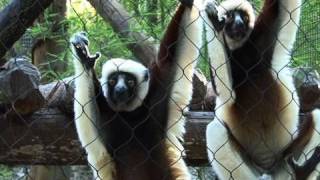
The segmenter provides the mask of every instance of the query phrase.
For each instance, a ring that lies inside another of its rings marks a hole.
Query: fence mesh
[[[149,59],[156,60],[159,46],[165,32],[179,5],[179,1],[167,0],[153,0],[147,1],[135,0],[95,0],[89,1],[73,0],[56,0],[46,9],[40,6],[43,11],[21,37],[11,48],[6,48],[6,59],[11,59],[7,64],[0,67],[0,128],[0,179],[35,179],[39,180],[46,179],[52,180],[59,179],[93,179],[92,169],[97,173],[106,166],[97,167],[87,162],[85,151],[81,147],[75,128],[75,120],[73,116],[73,101],[82,102],[73,98],[75,79],[80,77],[74,77],[73,53],[70,47],[69,40],[74,33],[82,31],[86,32],[90,41],[90,53],[101,52],[102,57],[95,66],[96,76],[101,77],[102,65],[109,59],[118,57],[136,60],[145,63]],[[159,91],[166,97],[171,88],[183,81],[192,84],[193,88],[192,100],[188,106],[180,106],[176,98],[168,96],[168,100],[180,113],[177,118],[177,124],[186,118],[185,149],[181,148],[166,132],[169,128],[157,121],[156,125],[172,147],[179,151],[175,160],[178,164],[184,158],[193,179],[216,179],[216,174],[208,164],[215,162],[232,179],[236,179],[240,170],[245,174],[246,163],[251,162],[259,171],[272,174],[275,169],[281,167],[289,173],[293,173],[286,167],[277,164],[266,171],[260,169],[262,165],[251,159],[260,158],[259,154],[250,154],[253,150],[243,152],[242,156],[247,160],[235,165],[227,164],[218,153],[227,152],[229,146],[234,146],[232,138],[217,140],[222,146],[213,150],[206,145],[205,132],[207,124],[214,119],[224,126],[224,119],[213,113],[225,107],[226,103],[219,103],[220,107],[215,107],[216,99],[221,93],[216,91],[220,85],[212,87],[209,62],[210,56],[210,47],[205,36],[201,39],[205,45],[196,47],[200,54],[194,61],[198,59],[195,76],[191,80],[186,74],[190,64],[183,66],[178,65],[177,72],[181,71],[181,76],[172,80],[171,85]],[[291,92],[291,97],[284,106],[282,111],[294,104],[300,107],[300,116],[303,117],[316,107],[320,107],[320,84],[318,72],[320,68],[320,2],[316,0],[303,0],[301,5],[302,13],[296,41],[292,51],[292,57],[287,65],[292,71],[295,84],[297,91]],[[122,118],[127,127],[132,129],[129,133],[117,132],[123,142],[129,143],[133,141],[141,147],[148,145],[140,143],[135,132],[139,125],[133,126],[117,113],[114,113],[118,120]],[[136,164],[126,165],[126,159],[120,159],[122,168],[132,168],[132,172],[136,173],[135,168],[149,165],[144,163],[155,157],[150,153],[164,142],[154,142],[154,148],[146,147],[141,155],[148,158]],[[250,148],[261,146],[266,146],[270,156],[278,161],[280,157],[278,151],[268,146],[274,142],[282,139],[269,139],[256,130],[247,129],[257,136],[261,136],[261,143]],[[245,96],[249,102],[242,112],[247,115],[244,119],[248,118],[259,104],[269,104],[270,107],[274,105],[264,98],[260,100],[255,99],[256,105],[250,108],[250,97]],[[278,117],[278,121],[274,124],[281,124],[282,129],[276,129],[273,131],[283,131],[287,138],[294,139],[298,131],[291,131],[285,122]],[[10,4],[18,1],[0,0],[1,13],[5,13],[5,8],[10,8]],[[168,105],[157,111],[146,113],[146,118],[155,119]],[[263,0],[250,0],[258,14],[261,10]],[[115,160],[118,153],[131,153],[120,151],[122,147],[127,147],[126,143],[118,146],[111,154]],[[141,104],[147,109],[158,106],[164,100],[158,97],[157,101],[150,104]],[[274,86],[271,84],[264,89],[259,89],[259,85],[251,84],[262,95]],[[313,132],[315,137],[320,136],[320,132],[313,127],[307,130]],[[81,105],[84,111],[94,101],[90,101]],[[18,16],[17,21],[22,22],[29,17]],[[16,15],[22,13],[18,8],[11,12]],[[0,32],[0,40],[6,32],[4,27]],[[24,62],[25,58],[31,62],[37,69]],[[208,160],[207,152],[211,153],[213,160]],[[214,74],[222,67],[213,67]],[[280,71],[273,70],[277,77],[281,75]],[[100,139],[96,137],[87,147]],[[90,118],[95,115],[85,114],[81,115]],[[302,155],[309,157],[313,154],[309,152]],[[175,45],[175,41],[166,48],[168,49]],[[239,147],[244,144],[252,142],[239,142]],[[256,127],[260,128],[266,124],[257,124]],[[300,100],[294,98],[296,92]],[[229,127],[237,136],[236,130]],[[204,29],[204,33],[213,29]],[[261,115],[266,111],[260,109]],[[284,87],[289,91],[292,87]],[[315,143],[320,143],[319,137]],[[243,141],[250,141],[249,137]],[[41,81],[39,75],[38,68],[41,75]],[[229,97],[235,101],[234,96]],[[156,164],[162,162],[152,162]]]

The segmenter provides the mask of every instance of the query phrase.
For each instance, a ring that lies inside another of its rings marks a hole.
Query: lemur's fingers
[[[96,52],[96,53],[92,58],[95,60],[99,59],[101,57],[101,53],[100,52]]]
[[[100,58],[101,54],[100,52],[96,52],[96,54],[95,55],[91,55],[88,48],[89,42],[87,35],[87,33],[83,32],[78,32],[73,35],[70,41],[73,47],[75,55],[77,56],[81,63],[85,65],[88,68],[93,68],[94,65],[97,59]]]
[[[219,7],[216,1],[214,0],[207,0],[205,3],[205,10],[209,19],[211,22],[216,31],[220,32],[223,29],[225,22],[226,19],[223,17],[219,17]]]
[[[288,163],[294,171],[296,176],[296,179],[307,179],[308,177],[312,172],[318,166],[320,159],[320,146],[316,146],[318,147],[315,147],[314,151],[311,157],[308,158],[302,165],[298,165],[294,160],[294,159],[293,155],[290,155],[287,160]]]
[[[74,51],[80,60],[83,61],[87,60],[89,58],[88,55],[89,54],[88,50],[87,46],[88,48],[89,41],[85,34],[82,32],[74,34],[71,38],[70,41],[73,46]]]
[[[181,3],[182,4],[188,7],[192,7],[193,3],[193,0],[179,0]]]
[[[89,45],[88,34],[86,32],[82,31],[83,32],[79,32],[79,33],[83,39],[84,43],[88,46]]]
[[[208,15],[214,16],[218,16],[218,11],[217,9],[218,5],[216,1],[214,1],[210,0],[206,2],[205,10]]]

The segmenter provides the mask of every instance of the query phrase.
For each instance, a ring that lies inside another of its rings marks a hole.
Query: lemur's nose
[[[236,15],[235,17],[234,24],[236,27],[237,28],[244,28],[245,26],[244,22],[240,15]]]
[[[115,93],[118,95],[123,95],[127,90],[128,89],[124,86],[116,86],[115,89]]]

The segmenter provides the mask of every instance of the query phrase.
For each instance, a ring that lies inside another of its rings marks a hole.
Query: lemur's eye
[[[129,87],[134,87],[135,85],[135,84],[134,80],[128,80],[127,82]]]
[[[110,86],[114,86],[116,83],[116,81],[112,79],[110,79],[109,81],[108,79],[108,83]]]

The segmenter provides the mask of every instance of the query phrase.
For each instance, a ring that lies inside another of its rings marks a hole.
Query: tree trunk
[[[3,58],[8,50],[12,47],[15,42],[23,35],[27,28],[31,26],[36,18],[51,4],[53,0],[36,0],[38,1],[30,0],[14,0],[0,12],[0,30],[1,28],[0,37],[0,65],[2,65],[6,62]]]
[[[47,17],[46,21],[49,21],[53,23],[52,28],[51,26],[50,32],[51,36],[44,39],[37,39],[34,44],[32,50],[32,60],[33,64],[37,66],[41,71],[52,71],[56,73],[63,72],[66,70],[67,64],[67,60],[66,51],[68,44],[65,40],[66,38],[66,23],[64,23],[66,12],[66,0],[55,0],[52,5],[49,9],[49,14],[54,16]],[[51,78],[49,77],[44,77],[43,82]]]

